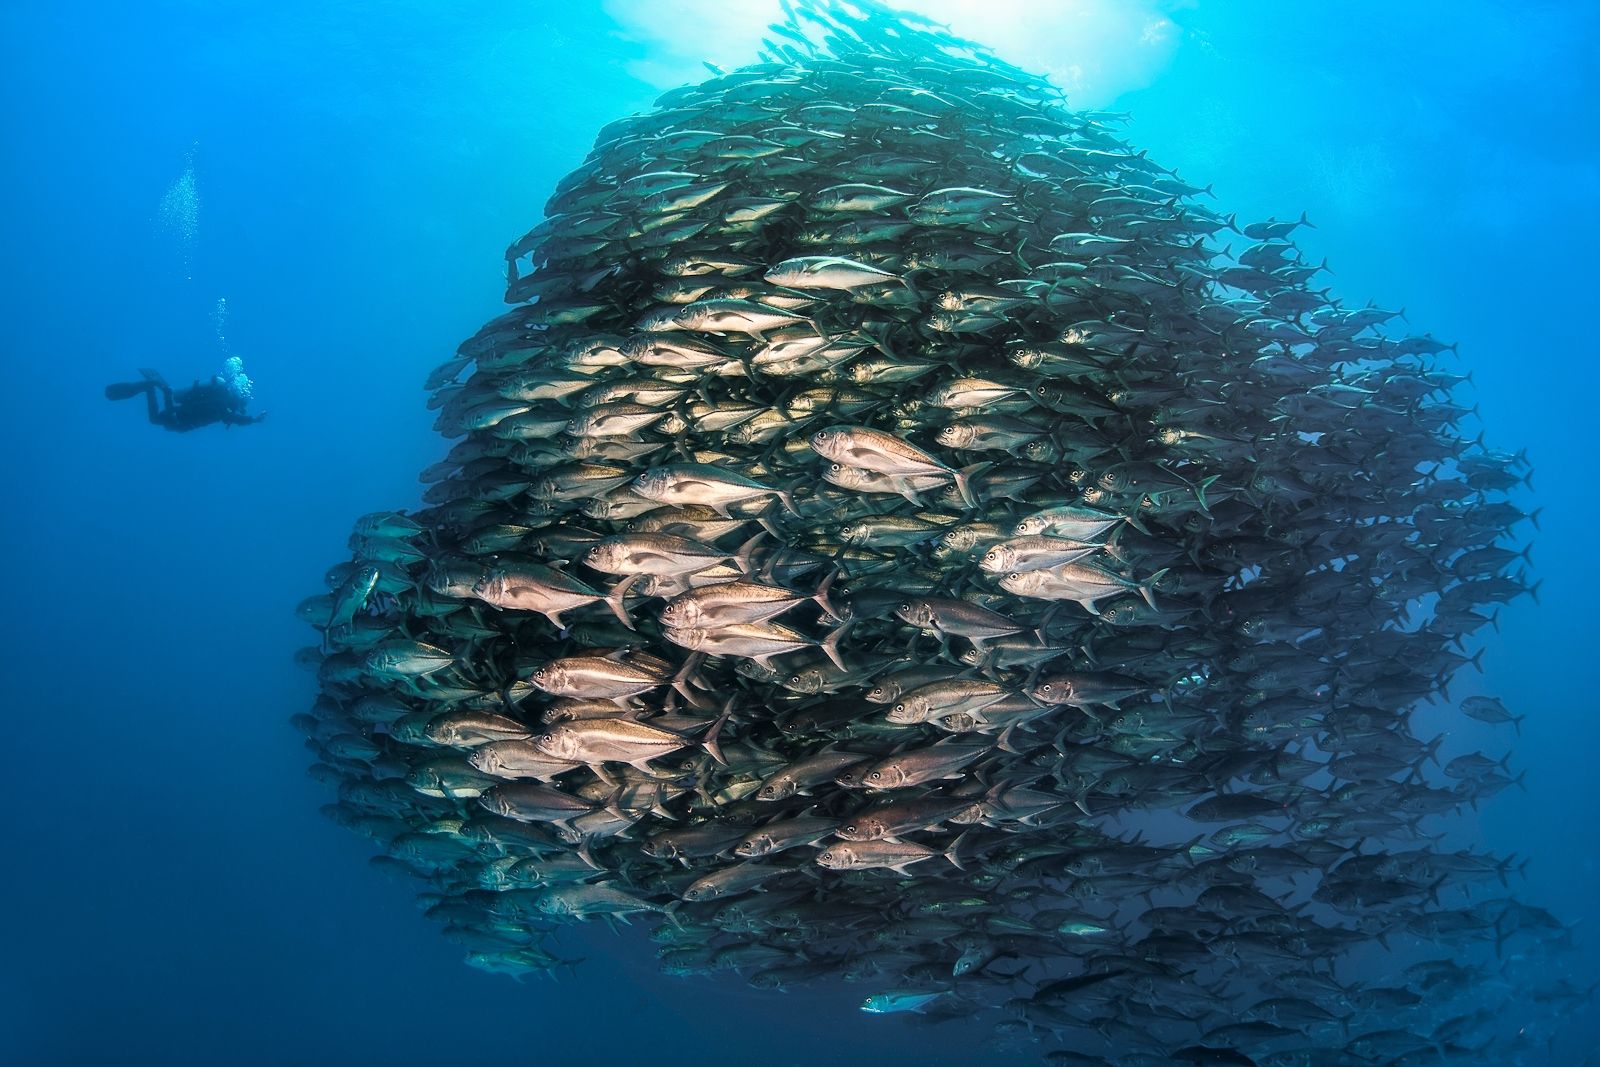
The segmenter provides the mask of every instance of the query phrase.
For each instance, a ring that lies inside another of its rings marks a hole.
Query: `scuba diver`
[[[266,416],[265,412],[252,416],[244,412],[253,390],[253,383],[244,372],[241,358],[231,357],[225,362],[224,372],[203,383],[197,380],[191,387],[175,393],[158,372],[140,368],[141,382],[114,383],[105,387],[106,398],[113,400],[124,400],[142,394],[146,397],[149,422],[176,432],[185,432],[218,422],[227,426],[248,425],[262,421]]]

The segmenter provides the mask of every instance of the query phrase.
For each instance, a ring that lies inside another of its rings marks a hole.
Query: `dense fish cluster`
[[[990,1016],[1016,1041],[1070,1039],[1055,1064],[1343,1064],[1477,1062],[1490,1012],[1450,1011],[1456,997],[1485,986],[1494,966],[1567,941],[1560,922],[1509,895],[1512,860],[1438,844],[1430,822],[1514,784],[1498,754],[1439,759],[1439,741],[1413,732],[1413,713],[1470,663],[1465,640],[1529,587],[1514,536],[1529,516],[1507,498],[1527,478],[1524,460],[1468,438],[1443,343],[1395,332],[1395,312],[1337,304],[1293,244],[1294,221],[1240,226],[1111,130],[1115,116],[1069,111],[1051,86],[929,25],[871,7],[810,3],[775,28],[764,62],[666,94],[653,111],[613,123],[550,200],[546,219],[508,249],[510,312],[488,324],[428,381],[450,455],[424,473],[427,508],[360,519],[347,561],[301,611],[324,635],[313,662],[323,691],[302,725],[339,800],[329,812],[428,883],[426,908],[485,970],[545,973],[565,963],[545,938],[566,920],[649,918],[669,973],[737,972],[766,990],[833,978],[862,983],[865,1011]],[[1344,961],[1393,951],[1390,981],[1349,981]],[[1499,699],[1469,697],[1458,711],[1487,724],[1516,722]],[[1583,990],[1546,979],[1551,1010],[1582,1004]]]

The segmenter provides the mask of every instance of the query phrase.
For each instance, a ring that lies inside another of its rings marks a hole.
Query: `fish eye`
[[[845,832],[853,834],[858,832],[858,828],[855,824],[851,824],[844,827]]]
[[[871,771],[868,776],[868,780],[875,781],[880,780],[882,776],[880,771]]]

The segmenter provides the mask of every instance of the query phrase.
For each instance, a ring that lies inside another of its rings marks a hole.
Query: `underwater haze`
[[[347,548],[356,515],[420,506],[418,474],[445,454],[422,382],[504,305],[506,245],[538,222],[556,184],[583,161],[606,123],[649,110],[662,91],[752,62],[777,3],[647,2],[318,4],[11,4],[0,10],[0,83],[7,118],[0,187],[9,204],[3,328],[9,512],[0,541],[17,594],[2,626],[14,662],[3,714],[12,732],[10,849],[0,901],[0,1063],[351,1064],[717,1061],[771,1067],[896,1059],[924,1064],[1041,1063],[1059,1041],[996,1040],[989,1023],[862,1015],[859,984],[753,990],[736,975],[664,976],[641,917],[617,936],[601,921],[566,928],[554,943],[582,963],[548,981],[475,971],[417,906],[415,881],[369,862],[373,846],[318,814],[332,791],[305,773],[314,756],[288,718],[311,704],[318,684],[292,657],[315,638],[295,610]],[[1213,197],[1203,204],[1240,221],[1310,218],[1293,239],[1347,307],[1404,308],[1403,330],[1460,344],[1445,369],[1471,375],[1461,433],[1528,456],[1536,475],[1515,501],[1539,512],[1530,563],[1538,597],[1519,596],[1471,639],[1483,673],[1460,672],[1449,695],[1496,694],[1521,721],[1518,728],[1428,714],[1446,758],[1481,750],[1525,779],[1462,814],[1449,844],[1518,857],[1509,892],[1573,930],[1542,983],[1511,990],[1490,977],[1460,1002],[1504,1012],[1467,1043],[1494,1042],[1491,1063],[1582,1065],[1600,1048],[1600,948],[1594,597],[1595,249],[1600,247],[1599,11],[1591,2],[1286,5],[1248,0],[1071,0],[1060,4],[944,1],[898,6],[924,12],[1065,89],[1069,106],[1128,113],[1117,135]],[[108,403],[102,389],[154,367],[178,389],[215,374],[242,358],[261,423],[171,433],[148,423],[142,402]],[[1376,955],[1361,980],[1394,985]],[[1490,879],[1470,899],[1508,895]]]

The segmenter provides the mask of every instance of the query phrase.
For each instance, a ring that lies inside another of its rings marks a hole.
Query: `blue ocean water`
[[[310,701],[314,683],[288,660],[309,635],[292,610],[340,557],[355,514],[416,503],[416,472],[443,453],[419,389],[423,376],[500,307],[504,245],[536,221],[553,184],[584,157],[598,128],[693,74],[696,43],[723,66],[739,63],[756,7],[706,3],[314,4],[12,4],[0,9],[0,92],[6,118],[0,194],[9,205],[1,325],[8,381],[0,396],[8,469],[0,552],[14,592],[2,626],[11,664],[4,703],[10,738],[7,873],[0,885],[0,1063],[318,1064],[503,1062],[704,1057],[770,1066],[912,1056],[926,1065],[1012,1061],[987,1049],[985,1030],[863,1018],[835,995],[760,995],[732,981],[671,980],[657,975],[649,947],[593,928],[574,942],[587,960],[573,981],[520,984],[470,970],[413,906],[411,889],[368,865],[366,844],[318,816],[327,788],[303,776],[309,757],[285,719]],[[1317,226],[1298,237],[1346,301],[1404,308],[1410,328],[1459,342],[1491,445],[1527,449],[1536,469],[1538,603],[1519,599],[1485,639],[1484,675],[1457,685],[1500,694],[1525,721],[1511,763],[1528,778],[1475,813],[1484,846],[1531,859],[1517,895],[1579,925],[1577,975],[1599,973],[1595,756],[1600,747],[1593,682],[1596,376],[1592,327],[1600,135],[1600,15],[1592,3],[1084,3],[1057,20],[1011,21],[993,4],[991,28],[1053,62],[1088,103],[1132,113],[1125,136],[1246,219],[1307,213]],[[149,427],[134,404],[108,405],[101,386],[156,366],[176,384],[210,377],[230,354],[244,358],[263,425],[177,436]],[[1593,1003],[1553,1034],[1532,1034],[1524,1062],[1579,1063],[1600,1041]],[[1446,751],[1505,752],[1511,737],[1455,718]],[[982,39],[985,20],[969,10],[962,31]]]

